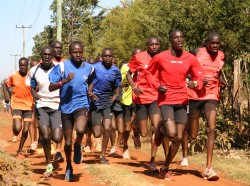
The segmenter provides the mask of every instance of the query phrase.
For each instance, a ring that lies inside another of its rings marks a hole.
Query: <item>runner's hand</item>
[[[196,88],[198,84],[197,85],[197,81],[188,81],[187,83],[187,87],[192,89]]]
[[[138,97],[141,93],[142,94],[143,91],[136,87],[132,88],[133,91]]]
[[[93,102],[98,101],[98,97],[94,94],[92,94],[91,98]]]
[[[74,80],[74,73],[72,72],[71,71],[68,75],[67,79],[66,77],[66,82],[64,82],[64,84],[71,81],[73,78]]]
[[[161,94],[165,94],[167,91],[167,89],[165,85],[160,85],[158,88],[158,92]]]

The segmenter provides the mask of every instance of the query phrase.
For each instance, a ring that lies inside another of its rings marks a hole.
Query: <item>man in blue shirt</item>
[[[76,164],[80,164],[82,160],[81,143],[87,123],[87,118],[89,107],[88,90],[88,86],[91,82],[92,78],[92,74],[94,70],[93,66],[83,61],[83,43],[79,41],[75,41],[70,44],[69,48],[69,52],[71,57],[69,60],[59,63],[52,71],[49,76],[50,82],[49,90],[53,91],[60,88],[60,107],[62,118],[62,123],[64,134],[65,140],[65,144],[64,148],[66,159],[67,164],[65,176],[65,180],[69,181],[73,181],[73,169],[71,163],[72,139],[72,135],[74,124],[77,135],[76,140],[74,144],[74,161]]]
[[[89,94],[92,98],[91,111],[92,126],[93,134],[95,138],[99,138],[103,133],[102,146],[100,160],[100,164],[110,164],[105,157],[105,153],[109,139],[110,135],[112,114],[111,109],[113,102],[118,96],[118,88],[121,83],[121,72],[116,66],[112,65],[113,53],[112,49],[108,48],[104,48],[102,52],[102,56],[103,62],[99,62],[94,64],[95,72],[95,76],[89,90]]]

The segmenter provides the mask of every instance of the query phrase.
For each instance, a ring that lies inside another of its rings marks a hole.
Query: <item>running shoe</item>
[[[17,154],[17,158],[21,160],[25,159],[25,157],[23,152],[18,152]]]
[[[138,136],[134,136],[133,134],[132,138],[134,142],[134,146],[136,149],[140,149],[141,147],[141,143],[139,134]]]
[[[161,121],[160,121],[156,129],[155,136],[154,134],[154,139],[156,146],[160,146],[162,142],[163,134],[161,132],[161,127],[163,126],[163,122]]]
[[[89,146],[86,146],[83,148],[84,152],[89,153],[91,152],[91,150]]]
[[[116,152],[116,147],[114,146],[113,145],[110,149],[110,151],[108,155],[109,156],[114,156]]]
[[[100,164],[107,165],[109,165],[110,164],[108,160],[107,160],[105,156],[101,156],[100,159]]]
[[[204,172],[204,179],[207,179],[209,181],[215,181],[219,180],[219,177],[212,168],[212,166],[210,169],[206,168]]]
[[[188,167],[188,158],[183,158],[180,164],[180,166],[184,167]]]
[[[13,136],[12,141],[12,143],[16,143],[17,141],[17,136]]]
[[[176,181],[173,175],[172,174],[171,170],[170,172],[168,168],[162,167],[164,168],[160,168],[159,175],[160,178],[170,181]]]
[[[38,142],[34,141],[30,146],[30,150],[34,151],[38,150],[37,149]]]
[[[46,167],[46,171],[44,173],[44,177],[47,178],[53,175],[53,168],[52,164],[48,164]]]
[[[71,182],[74,180],[73,171],[72,167],[68,168],[66,166],[65,179],[66,181]]]
[[[82,161],[82,149],[81,145],[75,142],[74,145],[74,163],[76,164],[80,164]]]
[[[123,156],[122,154],[123,159],[130,159],[130,156],[129,151],[130,150],[126,149],[123,154]]]
[[[121,147],[117,146],[115,147],[116,151],[116,154],[122,156],[123,152],[120,148]]]
[[[64,162],[64,159],[61,153],[62,152],[56,152],[55,156],[54,157],[54,162]]]
[[[153,162],[149,164],[148,170],[152,171],[153,172],[159,172],[159,169],[157,168],[155,163]]]

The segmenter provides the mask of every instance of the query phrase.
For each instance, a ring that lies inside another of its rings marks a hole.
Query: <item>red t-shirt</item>
[[[166,104],[184,104],[184,105],[188,104],[188,97],[186,83],[186,78],[187,74],[191,74],[193,78],[194,76],[198,83],[197,89],[202,88],[203,84],[203,72],[199,63],[195,56],[189,53],[190,52],[183,51],[182,55],[179,57],[174,56],[171,54],[171,50],[167,50],[162,52],[154,57],[151,61],[147,69],[146,76],[149,83],[157,90],[160,85],[165,85],[168,91],[164,94],[159,94],[158,98],[158,102],[159,106]],[[157,73],[158,69],[158,77],[159,84],[153,75]]]
[[[204,86],[201,90],[196,90],[188,89],[188,91],[189,99],[198,100],[219,100],[219,75],[222,68],[224,64],[224,54],[222,51],[218,51],[218,54],[214,60],[212,59],[210,55],[207,51],[206,47],[202,47],[204,48],[200,48],[196,56],[204,72],[204,77],[208,82],[208,84]]]
[[[147,81],[145,76],[145,72],[148,66],[148,65],[152,58],[151,58],[146,50],[135,55],[129,63],[128,65],[130,72],[132,72],[134,74],[133,79],[135,86],[142,90],[142,95],[141,93],[138,97],[133,91],[132,99],[134,103],[139,104],[146,104],[151,103],[157,100],[158,94],[158,93],[153,87],[149,85],[148,81]],[[155,74],[156,76],[158,75],[156,74]]]
[[[16,72],[10,76],[8,83],[9,84],[7,85],[12,87],[11,106],[12,109],[21,110],[32,110],[33,106],[33,98],[31,94],[31,89],[29,85],[28,87],[25,83],[26,76],[21,76],[18,70],[17,72]]]

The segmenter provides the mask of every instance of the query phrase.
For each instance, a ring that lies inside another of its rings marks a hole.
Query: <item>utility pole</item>
[[[57,40],[61,42],[62,38],[62,0],[57,0]]]
[[[21,28],[23,29],[23,57],[26,57],[25,54],[26,56],[25,51],[25,28],[31,28],[31,25],[28,27],[23,26],[23,25],[20,27],[18,27],[16,24],[16,28]]]
[[[17,60],[17,56],[21,56],[21,54],[17,55],[19,54],[12,55],[14,54],[10,54],[10,56],[15,56],[14,69],[16,72]]]

